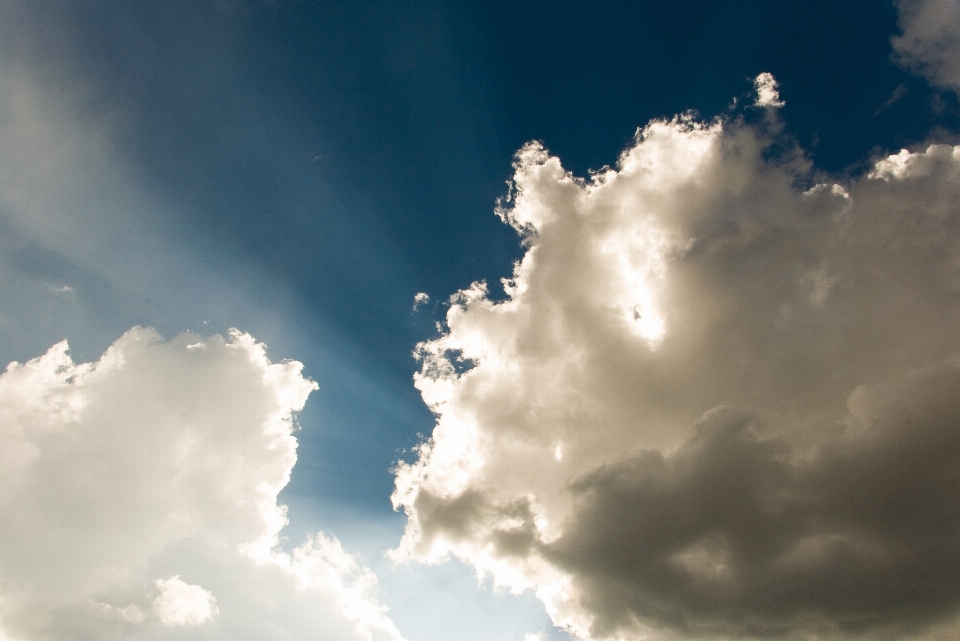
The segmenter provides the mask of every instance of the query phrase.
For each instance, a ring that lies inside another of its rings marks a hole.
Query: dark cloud
[[[852,397],[851,427],[807,452],[796,451],[782,439],[765,435],[758,415],[725,407],[711,411],[693,426],[693,435],[670,456],[653,450],[598,469],[576,480],[569,489],[578,504],[560,539],[545,547],[547,557],[577,577],[591,609],[599,614],[595,630],[601,637],[636,620],[700,636],[774,636],[803,630],[831,636],[885,628],[903,633],[956,613],[960,603],[960,409],[960,361],[954,360],[913,373],[902,385],[859,388]]]

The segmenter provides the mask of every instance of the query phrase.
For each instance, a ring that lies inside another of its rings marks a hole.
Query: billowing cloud
[[[497,301],[481,282],[453,296],[442,335],[417,347],[423,366],[414,381],[438,422],[415,462],[398,466],[394,502],[408,514],[407,530],[393,557],[435,561],[454,554],[513,590],[535,589],[556,623],[583,639],[697,638],[916,636],[950,623],[960,607],[960,374],[960,148],[936,144],[878,160],[869,174],[840,183],[816,177],[800,151],[784,151],[772,114],[759,128],[735,119],[654,121],[642,130],[615,168],[577,179],[537,143],[518,152],[511,194],[497,213],[522,235],[526,251]]]
[[[293,418],[316,385],[302,376],[300,362],[270,363],[261,344],[242,332],[208,339],[187,334],[165,343],[150,329],[135,328],[123,336],[96,363],[73,364],[64,341],[27,364],[12,363],[0,377],[0,635],[12,640],[73,639],[400,639],[399,634],[376,601],[377,579],[343,550],[337,540],[320,533],[289,553],[280,548],[279,532],[286,522],[285,507],[277,504],[277,494],[287,483],[296,458]]]
[[[898,0],[896,4],[900,12],[899,24],[904,33],[892,39],[897,61],[925,77],[935,85],[960,91],[960,3],[955,0]]]

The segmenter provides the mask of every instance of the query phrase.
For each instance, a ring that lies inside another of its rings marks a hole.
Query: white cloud
[[[903,31],[902,35],[892,38],[896,59],[901,65],[922,75],[935,85],[960,91],[960,3],[955,0],[898,0],[896,4],[899,10],[899,26]]]
[[[768,72],[762,72],[754,79],[754,86],[757,93],[756,106],[777,108],[785,106],[785,102],[781,101],[779,95],[779,86],[773,75]]]
[[[408,513],[407,531],[392,556],[434,562],[453,554],[513,590],[535,589],[556,623],[585,639],[639,639],[655,630],[658,637],[733,638],[774,635],[821,639],[881,633],[894,637],[920,634],[960,611],[956,474],[960,461],[960,360],[947,356],[960,350],[960,150],[942,144],[881,159],[870,174],[842,185],[824,182],[809,188],[809,166],[800,153],[765,161],[765,152],[774,140],[739,121],[700,123],[687,118],[648,124],[613,169],[581,181],[535,143],[517,153],[513,194],[499,215],[523,235],[527,251],[505,284],[507,299],[494,303],[480,283],[454,296],[444,335],[417,347],[424,364],[414,381],[438,422],[415,463],[398,467],[394,503]]]
[[[423,292],[418,292],[414,297],[414,302],[413,307],[414,311],[418,310],[420,307],[429,303],[430,299],[429,295]]]
[[[251,336],[234,331],[228,339],[184,335],[165,343],[152,330],[135,328],[116,341],[98,362],[76,365],[69,358],[65,341],[27,364],[11,364],[0,378],[0,626],[11,639],[115,638],[144,639],[285,639],[289,638],[400,639],[399,634],[376,601],[377,579],[344,551],[335,539],[319,534],[288,554],[277,547],[287,508],[277,504],[277,494],[287,483],[297,455],[293,419],[316,384],[302,377],[300,362],[271,363]]]

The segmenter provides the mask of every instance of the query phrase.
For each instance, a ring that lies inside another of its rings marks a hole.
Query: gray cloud
[[[896,61],[925,77],[935,85],[960,91],[960,4],[955,0],[898,0],[896,4],[900,12],[899,25],[903,31],[902,35],[892,38]]]

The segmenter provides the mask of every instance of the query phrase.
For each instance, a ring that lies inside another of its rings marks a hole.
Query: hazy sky
[[[253,0],[126,1],[0,0],[0,361],[11,365],[0,377],[0,639],[375,639],[504,641],[678,639],[947,639],[960,635],[960,151],[960,4],[955,0],[808,2],[477,2]]]

